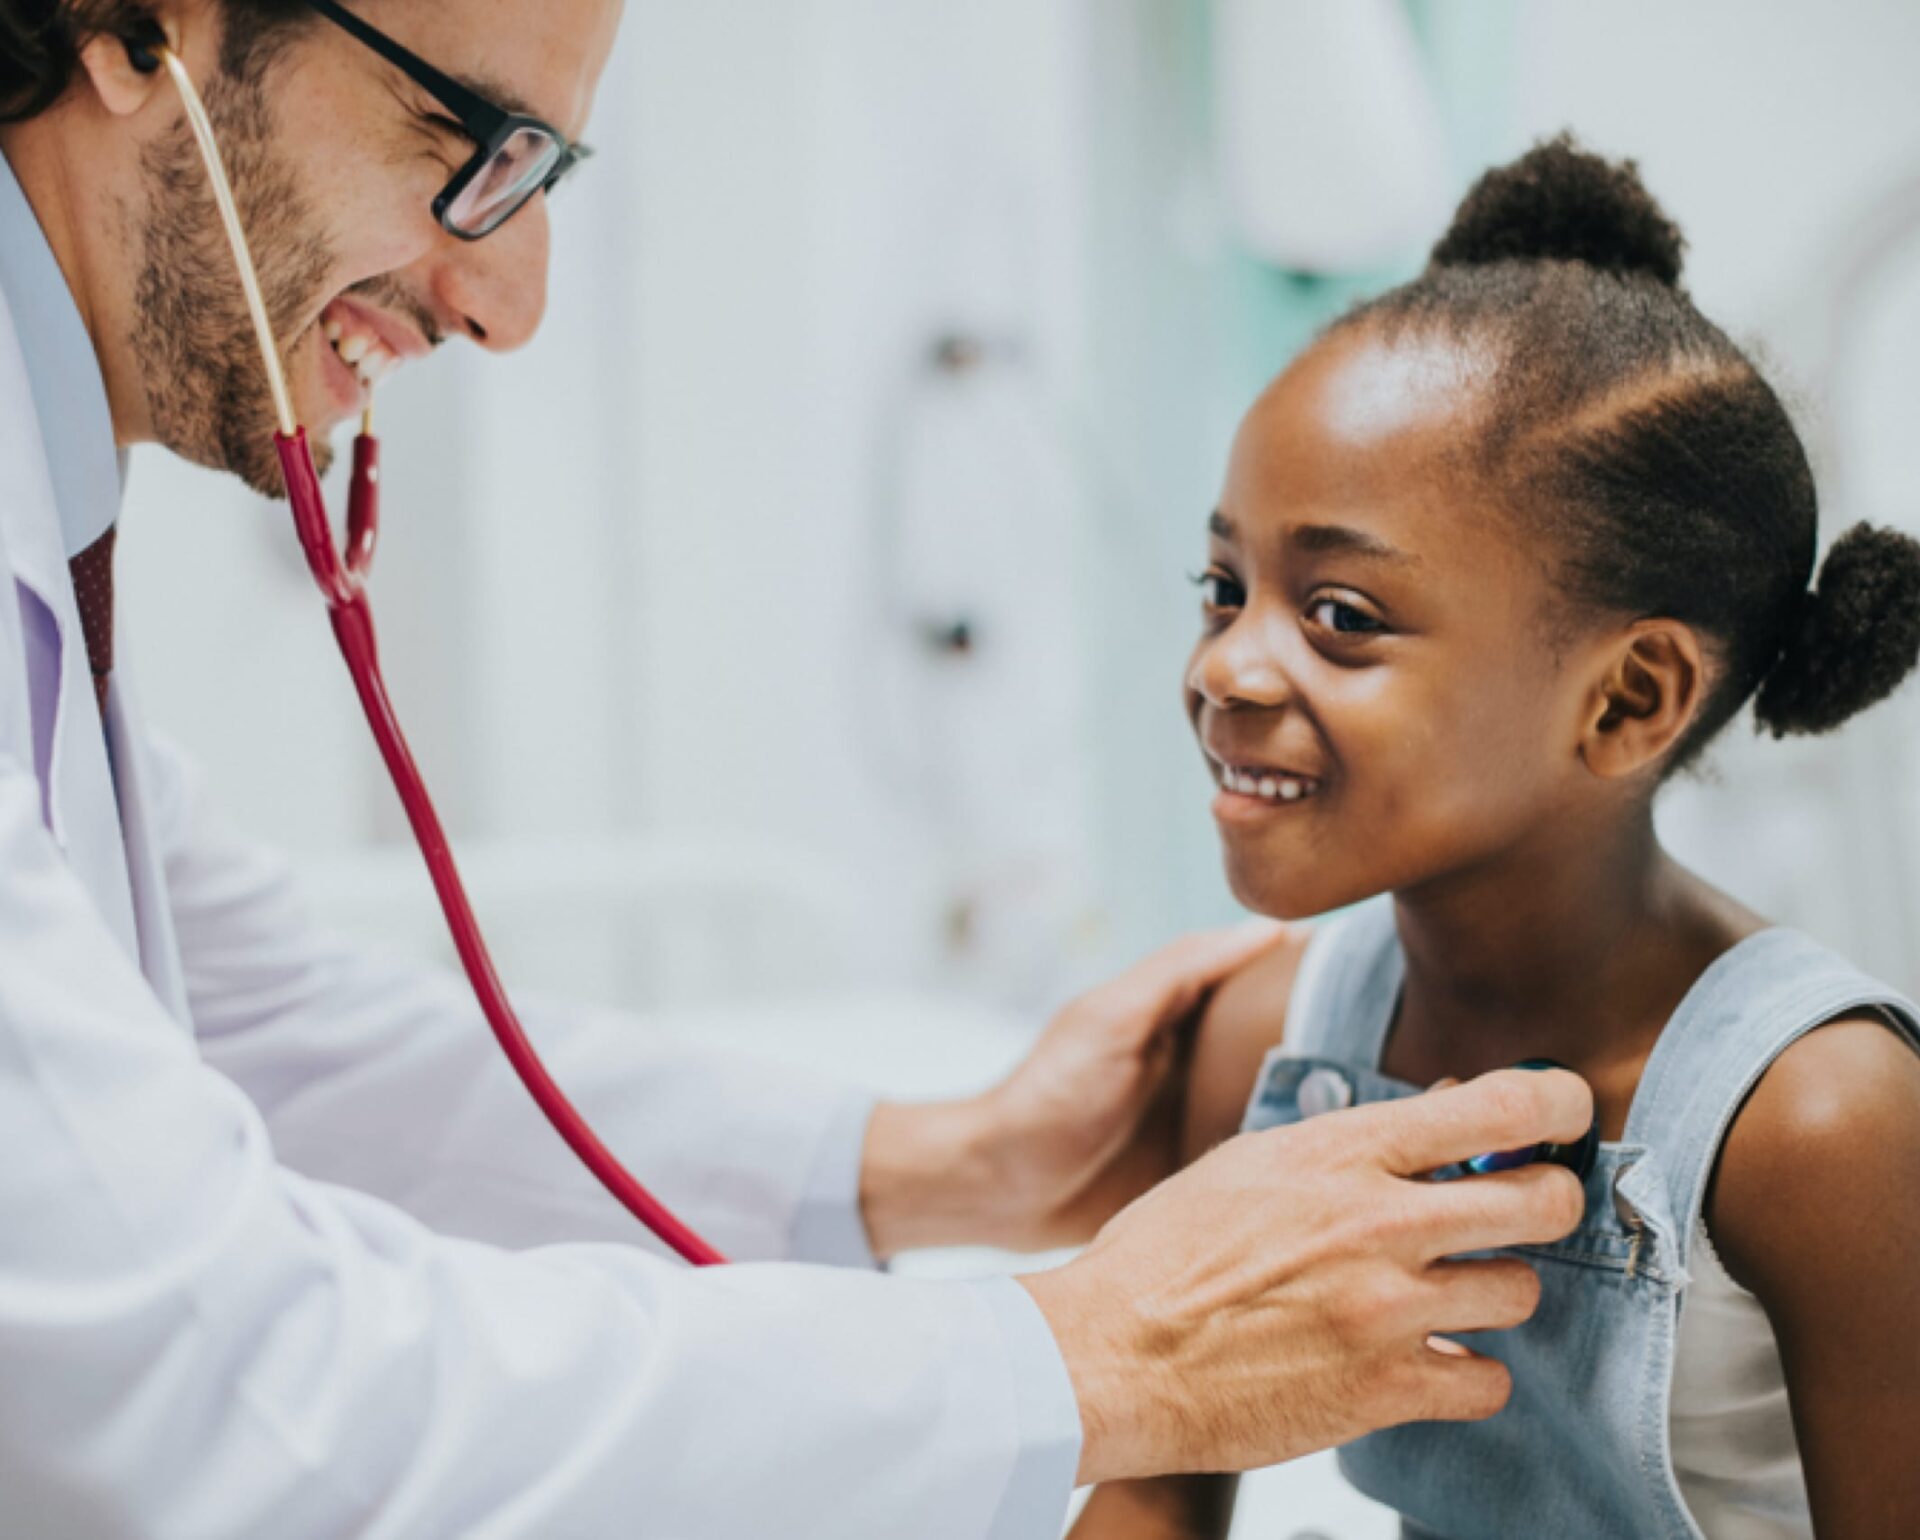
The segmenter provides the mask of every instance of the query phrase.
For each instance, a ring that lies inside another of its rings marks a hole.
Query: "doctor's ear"
[[[1676,621],[1657,619],[1634,623],[1604,658],[1588,707],[1579,747],[1582,759],[1593,773],[1607,779],[1623,778],[1655,764],[1670,752],[1693,723],[1703,703],[1707,668],[1699,639],[1691,628]]]
[[[123,27],[95,34],[79,47],[80,67],[94,95],[111,115],[124,118],[138,113],[158,95],[172,95],[172,88],[159,55],[161,47],[180,50],[183,18],[180,7],[158,7]]]

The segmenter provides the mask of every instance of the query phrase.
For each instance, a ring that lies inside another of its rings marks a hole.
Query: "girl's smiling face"
[[[1596,782],[1582,767],[1580,748],[1592,695],[1576,683],[1585,672],[1555,643],[1555,592],[1545,554],[1475,480],[1470,450],[1482,426],[1486,369],[1461,343],[1408,335],[1391,341],[1364,327],[1331,333],[1295,362],[1252,408],[1237,435],[1219,508],[1210,521],[1210,563],[1202,580],[1204,628],[1186,673],[1187,710],[1221,789],[1214,804],[1233,892],[1253,910],[1290,918],[1320,913],[1386,890],[1403,891],[1496,862],[1589,802]]]

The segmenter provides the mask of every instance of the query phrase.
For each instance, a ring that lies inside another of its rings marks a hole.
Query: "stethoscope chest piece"
[[[1570,1144],[1543,1143],[1516,1150],[1490,1153],[1470,1158],[1461,1165],[1470,1174],[1485,1174],[1539,1164],[1559,1165],[1571,1171],[1584,1182],[1594,1169],[1600,1141],[1597,1115],[1580,1139]],[[1566,1065],[1548,1058],[1533,1058],[1519,1062],[1514,1068],[1530,1070],[1569,1070]]]

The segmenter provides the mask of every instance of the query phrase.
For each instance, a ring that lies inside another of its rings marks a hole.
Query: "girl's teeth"
[[[337,344],[344,334],[344,327],[338,319],[330,319],[325,322],[323,330],[328,341]]]
[[[1228,767],[1221,767],[1221,783],[1229,790],[1242,795],[1255,796],[1270,802],[1293,802],[1301,800],[1310,795],[1311,789],[1309,783],[1293,777],[1256,774]]]
[[[349,364],[356,364],[368,351],[372,344],[368,338],[359,333],[339,341],[338,350],[342,358]]]

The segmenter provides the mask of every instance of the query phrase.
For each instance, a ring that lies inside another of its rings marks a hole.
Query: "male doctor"
[[[1270,1463],[1406,1418],[1487,1416],[1507,1392],[1500,1367],[1428,1336],[1517,1323],[1535,1304],[1531,1274],[1509,1262],[1434,1267],[1445,1255],[1558,1236],[1579,1216],[1577,1183],[1555,1170],[1439,1186],[1410,1178],[1466,1154],[1579,1134],[1589,1102],[1571,1077],[1516,1075],[1228,1144],[1111,1218],[1169,1166],[1150,1111],[1167,1080],[1174,1034],[1214,983],[1272,940],[1266,933],[1193,938],[1068,1008],[1008,1082],[969,1102],[911,1109],[650,1041],[631,1025],[561,1009],[534,1017],[557,1071],[627,1161],[741,1264],[697,1273],[660,1258],[572,1163],[509,1077],[458,982],[360,956],[314,933],[278,865],[224,828],[183,764],[144,729],[112,638],[112,552],[124,448],[149,441],[278,493],[267,392],[178,99],[165,73],[136,68],[124,38],[156,17],[208,100],[254,241],[303,420],[319,435],[355,412],[364,382],[454,336],[503,352],[529,338],[542,314],[549,233],[543,197],[514,194],[515,165],[489,166],[479,180],[514,206],[434,208],[476,144],[403,61],[427,60],[492,103],[579,132],[619,17],[615,0],[4,0],[0,0],[0,1084],[0,1530],[9,1536],[382,1537],[1051,1537],[1074,1481]],[[872,1258],[919,1243],[1055,1244],[1100,1237],[1070,1266],[1022,1282],[924,1283],[883,1276]]]

